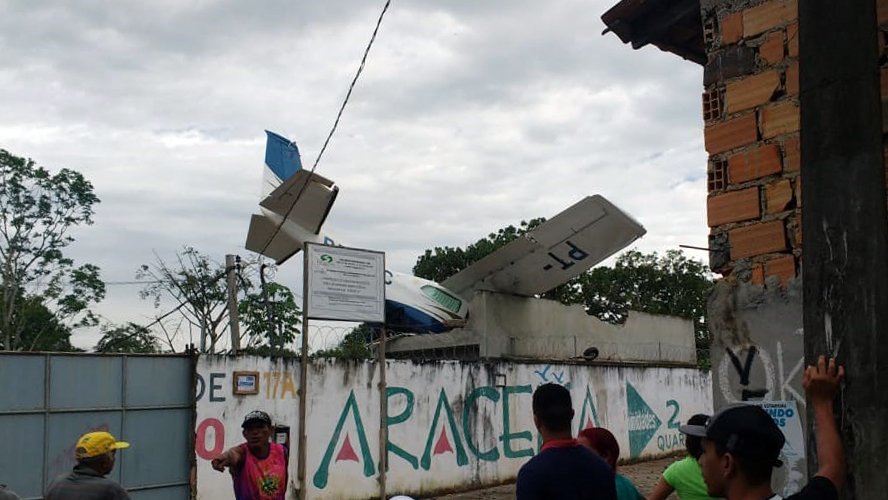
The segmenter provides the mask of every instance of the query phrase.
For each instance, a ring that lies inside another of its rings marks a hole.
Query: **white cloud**
[[[705,242],[705,168],[699,100],[702,72],[698,66],[651,47],[635,52],[612,35],[601,36],[601,16],[616,0],[437,2],[393,2],[337,132],[317,170],[337,182],[342,190],[325,229],[350,245],[386,250],[389,267],[407,272],[424,249],[442,245],[465,245],[503,226],[539,216],[551,216],[588,194],[601,193],[640,219],[649,232],[635,247],[647,251]],[[107,281],[131,280],[138,265],[153,260],[152,250],[167,258],[187,243],[221,260],[225,253],[242,253],[248,220],[258,201],[266,127],[297,140],[306,166],[313,164],[353,76],[383,2],[354,1],[249,3],[230,0],[190,2],[11,2],[0,22],[0,103],[0,147],[51,168],[78,168],[93,182],[101,201],[94,226],[78,230],[73,256],[100,265]],[[112,286],[99,312],[115,321],[141,320],[153,313],[150,303],[138,300],[134,287]],[[296,260],[282,269],[278,277],[297,289]],[[91,347],[95,336],[83,336],[75,342]]]

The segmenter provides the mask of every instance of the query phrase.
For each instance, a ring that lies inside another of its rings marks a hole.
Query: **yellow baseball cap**
[[[75,452],[75,458],[79,460],[98,456],[112,451],[113,450],[127,448],[131,445],[127,442],[117,440],[108,432],[99,431],[87,433],[80,437],[76,445]]]

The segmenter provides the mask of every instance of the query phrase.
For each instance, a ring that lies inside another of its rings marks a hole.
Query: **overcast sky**
[[[705,246],[705,169],[701,110],[702,68],[651,46],[635,52],[612,34],[602,35],[601,15],[617,0],[485,1],[393,0],[338,130],[316,171],[339,184],[341,191],[324,230],[343,244],[386,251],[389,269],[408,272],[424,249],[443,245],[464,246],[503,226],[539,216],[550,217],[587,195],[601,194],[637,218],[649,232],[633,248],[658,252],[685,244]],[[93,225],[79,230],[69,252],[77,261],[98,264],[106,281],[131,281],[138,266],[191,245],[223,262],[225,253],[248,254],[243,246],[251,213],[257,211],[266,128],[297,141],[305,165],[312,165],[334,120],[385,1],[349,0],[244,2],[235,0],[45,1],[6,0],[0,8],[0,147],[54,170],[65,166],[84,172],[101,200]],[[109,286],[107,298],[97,309],[108,321],[146,323],[155,312],[152,302],[139,300],[135,286]],[[298,259],[285,263],[276,278],[300,292]],[[88,332],[76,335],[75,344],[91,348],[98,336]]]

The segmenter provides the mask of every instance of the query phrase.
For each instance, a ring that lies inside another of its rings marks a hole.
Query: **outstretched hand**
[[[224,472],[226,467],[230,467],[230,459],[227,454],[222,454],[211,460],[211,464],[214,469],[221,472]]]
[[[821,355],[818,360],[816,365],[808,366],[804,372],[803,385],[809,398],[813,401],[824,401],[831,402],[835,397],[839,390],[845,374],[844,367],[837,365],[835,358],[831,358],[827,361],[826,356]]]

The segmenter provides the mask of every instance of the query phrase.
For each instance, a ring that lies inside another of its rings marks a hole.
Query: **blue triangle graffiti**
[[[630,451],[630,457],[635,458],[641,453],[656,433],[661,425],[661,421],[642,398],[635,388],[627,381],[626,388],[626,393],[628,412],[628,419]]]

